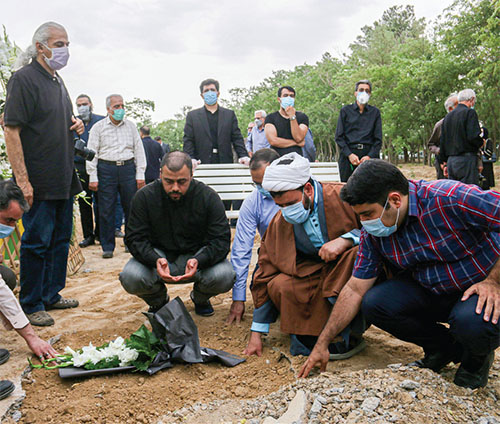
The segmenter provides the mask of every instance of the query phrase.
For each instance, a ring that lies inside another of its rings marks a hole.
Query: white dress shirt
[[[20,305],[12,291],[7,285],[4,280],[0,277],[0,319],[3,325],[7,330],[24,328],[29,322]]]
[[[125,119],[116,125],[107,117],[95,123],[90,132],[87,147],[95,151],[96,155],[92,161],[86,161],[86,168],[90,182],[98,182],[97,171],[97,167],[98,159],[113,161],[124,161],[134,159],[136,168],[136,180],[145,180],[145,172],[147,164],[143,144],[135,124]]]

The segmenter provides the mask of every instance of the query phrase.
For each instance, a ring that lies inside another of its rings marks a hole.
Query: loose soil
[[[157,422],[163,416],[182,407],[219,400],[250,399],[273,393],[296,380],[296,373],[304,361],[303,357],[291,358],[289,354],[289,337],[279,332],[279,325],[275,324],[265,340],[263,357],[251,356],[242,364],[230,369],[218,364],[176,365],[153,376],[139,373],[127,373],[83,379],[61,380],[56,370],[34,370],[23,378],[23,385],[26,395],[17,417],[21,423],[64,423],[81,422],[114,423]],[[141,314],[148,309],[141,300],[126,293],[119,283],[118,274],[131,256],[124,251],[123,241],[118,238],[114,259],[101,259],[101,246],[92,246],[83,250],[86,262],[74,276],[69,277],[62,296],[78,298],[81,307],[70,310],[50,312],[57,324],[48,328],[36,328],[37,333],[46,340],[60,334],[60,340],[55,343],[55,348],[62,352],[67,345],[77,349],[91,342],[98,345],[120,336],[126,337],[148,320]],[[247,343],[253,308],[250,293],[247,297],[245,319],[240,325],[225,325],[231,301],[231,293],[218,296],[212,302],[216,312],[214,316],[206,318],[195,315],[193,304],[189,299],[190,285],[168,285],[170,297],[180,296],[198,327],[201,345],[241,355]],[[402,342],[372,326],[366,333],[367,349],[349,360],[330,363],[328,369],[332,373],[349,376],[354,372],[366,369],[381,369],[392,363],[407,363],[421,356],[421,348]],[[0,367],[3,379],[8,378],[15,381],[26,367],[30,352],[17,333],[0,330],[1,345],[11,351],[11,360]],[[413,165],[403,167],[405,174],[412,179],[432,179],[434,168]],[[498,378],[489,383],[500,393]],[[6,405],[7,399],[0,403],[0,408]],[[500,359],[500,355],[497,351],[496,365]],[[4,422],[13,422],[11,418],[5,418]],[[253,264],[257,258],[254,250]],[[500,175],[498,166],[495,174]]]

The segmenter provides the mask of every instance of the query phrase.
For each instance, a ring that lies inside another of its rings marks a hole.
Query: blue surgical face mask
[[[122,121],[124,117],[125,113],[125,110],[123,109],[115,109],[112,116],[116,121]]]
[[[257,189],[261,194],[267,198],[272,198],[272,197],[269,191],[264,189],[261,185],[257,184],[256,185]]]
[[[294,97],[288,96],[286,97],[281,97],[280,100],[282,108],[286,110],[286,108],[290,106],[293,107],[294,105]]]
[[[388,227],[384,225],[381,219],[385,211],[385,208],[388,202],[388,198],[385,204],[384,209],[380,217],[372,220],[361,221],[364,229],[370,234],[377,237],[387,237],[397,231],[397,226],[399,218],[400,208],[397,209],[397,218],[395,224],[392,226]]]
[[[289,206],[283,207],[279,207],[285,220],[286,221],[291,224],[301,224],[305,222],[308,218],[310,214],[310,210],[305,208],[304,207],[302,201]]]
[[[214,105],[217,101],[217,92],[213,91],[208,91],[204,93],[203,92],[203,97],[206,104],[209,105]]]
[[[14,231],[14,227],[3,224],[0,223],[0,238],[3,238],[1,239],[8,237]]]

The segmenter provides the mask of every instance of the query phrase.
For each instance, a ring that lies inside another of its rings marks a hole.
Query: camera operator
[[[73,116],[71,100],[61,77],[57,72],[67,64],[69,57],[67,33],[63,26],[54,22],[48,22],[41,25],[34,33],[31,46],[18,58],[18,69],[8,82],[5,109],[5,140],[8,155],[15,178],[31,208],[23,217],[24,232],[22,238],[20,257],[20,303],[31,324],[38,326],[54,325],[54,320],[46,311],[52,309],[62,309],[78,307],[78,300],[62,298],[59,292],[65,287],[68,254],[72,228],[73,196],[82,190],[74,168],[74,152],[73,131],[81,135],[84,130],[83,122]]]
[[[86,170],[85,161],[94,159],[89,157],[83,157],[79,154],[79,150],[75,148],[75,156],[74,161],[83,189],[85,192],[85,197],[79,197],[78,200],[81,218],[81,222],[83,233],[83,239],[79,244],[80,247],[84,248],[95,244],[95,239],[99,237],[99,227],[97,194],[89,189],[89,176]],[[90,131],[94,124],[103,119],[104,116],[93,113],[93,105],[89,96],[85,94],[80,94],[76,100],[76,104],[78,112],[78,117],[84,122],[84,132],[80,135],[80,139],[87,145]]]

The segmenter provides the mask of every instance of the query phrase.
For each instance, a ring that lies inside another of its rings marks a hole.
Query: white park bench
[[[244,200],[254,189],[249,168],[244,165],[231,163],[229,164],[202,164],[198,166],[194,172],[194,178],[206,184],[212,188],[218,193],[222,200]],[[322,182],[339,182],[340,179],[337,162],[313,162],[311,165],[311,172],[314,178]],[[238,210],[225,211],[228,219],[238,218],[239,214]]]

